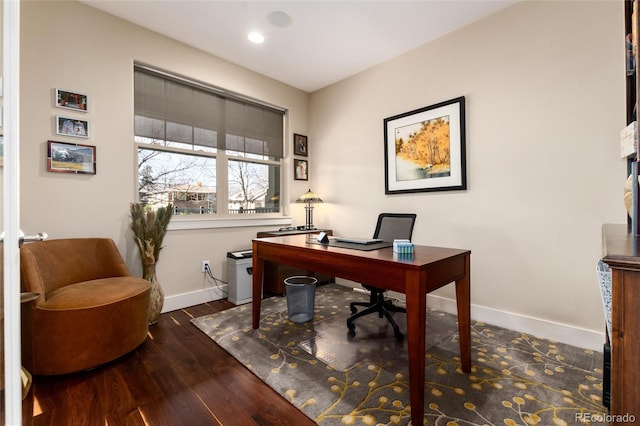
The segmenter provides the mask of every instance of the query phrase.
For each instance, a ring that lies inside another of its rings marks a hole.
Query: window
[[[176,215],[230,215],[280,213],[281,162],[283,155],[283,131],[284,111],[231,95],[199,83],[192,82],[141,66],[135,66],[134,71],[135,83],[134,98],[134,125],[138,170],[138,196],[141,203],[156,206],[172,203]]]

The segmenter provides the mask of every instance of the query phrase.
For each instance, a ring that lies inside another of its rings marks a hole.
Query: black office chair
[[[391,312],[402,312],[406,313],[406,309],[398,306],[395,306],[391,300],[386,300],[384,294],[386,290],[364,284],[361,285],[370,291],[370,298],[369,302],[352,302],[350,305],[352,315],[347,320],[347,324],[350,334],[355,333],[355,327],[354,320],[362,316],[377,312],[380,318],[385,317],[391,324],[394,330],[394,334],[397,340],[403,340],[404,336],[400,331],[398,326],[391,315]],[[416,214],[393,213],[383,213],[379,215],[373,238],[379,238],[384,241],[391,242],[395,239],[406,239],[411,240],[412,233],[416,217]],[[367,308],[359,312],[357,306],[361,306]]]

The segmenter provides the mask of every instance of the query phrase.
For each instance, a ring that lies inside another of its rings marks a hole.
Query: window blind
[[[199,85],[192,85],[185,81],[171,78],[163,74],[157,74],[145,68],[135,67],[134,72],[134,94],[135,134],[139,136],[191,144],[266,156],[279,160],[283,155],[283,124],[284,112],[242,99],[223,95],[209,91]]]

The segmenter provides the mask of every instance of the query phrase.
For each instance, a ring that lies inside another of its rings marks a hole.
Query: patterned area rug
[[[349,337],[345,326],[351,301],[366,301],[368,296],[339,285],[331,284],[317,288],[314,321],[296,325],[287,319],[286,298],[275,297],[263,300],[260,328],[254,331],[251,326],[251,304],[239,306],[226,311],[192,320],[194,324],[276,391],[320,425],[364,424],[369,425],[407,425],[410,421],[409,387],[406,343],[398,343],[393,337],[393,330],[374,314],[356,320],[356,337]],[[457,325],[455,315],[429,310],[427,317],[427,339],[424,424],[433,425],[561,425],[604,424],[605,409],[602,405],[602,353],[577,348],[477,322],[472,323],[472,372],[468,375],[460,370]],[[400,314],[395,314],[402,330],[407,330]]]

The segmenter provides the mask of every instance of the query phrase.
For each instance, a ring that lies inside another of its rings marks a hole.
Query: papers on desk
[[[326,243],[321,242],[316,240],[316,238],[307,239],[307,243],[325,245],[325,246],[334,247],[344,248],[353,250],[364,251],[371,251],[389,247],[393,246],[391,242],[380,241],[368,243],[359,243],[339,241],[336,237],[328,237],[329,241]],[[362,240],[368,241],[373,239],[365,239],[361,239]]]
[[[347,237],[329,237],[331,241],[332,240],[339,242],[351,243],[356,244],[371,244],[383,242],[383,240],[382,239],[374,238],[369,238]]]

